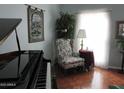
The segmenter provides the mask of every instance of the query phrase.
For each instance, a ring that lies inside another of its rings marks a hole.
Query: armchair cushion
[[[62,63],[67,64],[76,63],[80,62],[84,62],[84,59],[83,58],[70,56],[71,57],[65,57],[62,59]]]
[[[74,68],[78,66],[83,66],[84,64],[84,59],[79,57],[65,57],[60,64],[64,69]]]

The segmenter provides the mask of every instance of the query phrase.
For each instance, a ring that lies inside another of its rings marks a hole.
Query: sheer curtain
[[[94,12],[90,11],[92,12],[87,12],[79,14],[77,17],[77,24],[75,36],[74,49],[75,53],[77,51],[79,51],[80,47],[80,38],[79,40],[76,36],[79,30],[80,29],[84,29],[86,32],[86,37],[88,38],[83,39],[84,43],[84,49],[88,48],[88,50],[90,50],[94,52],[95,64],[95,66],[98,66],[103,68],[107,68],[108,63],[109,49],[109,37],[110,31],[109,26],[110,28],[109,12],[107,11],[95,11],[97,12],[93,11]]]

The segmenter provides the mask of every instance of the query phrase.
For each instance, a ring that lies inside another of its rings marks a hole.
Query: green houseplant
[[[70,39],[74,37],[75,23],[75,16],[71,14],[67,13],[60,12],[60,16],[56,21],[56,28],[57,34],[57,38],[70,38]]]
[[[117,39],[117,44],[123,51],[124,49],[124,38],[122,37],[121,37]]]

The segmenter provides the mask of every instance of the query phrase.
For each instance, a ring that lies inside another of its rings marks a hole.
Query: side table
[[[94,56],[93,51],[85,50],[79,50],[80,57],[86,58],[85,59],[85,65],[86,69],[88,69],[89,71],[90,67],[94,67]]]

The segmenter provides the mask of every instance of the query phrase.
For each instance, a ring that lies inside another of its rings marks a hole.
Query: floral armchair
[[[56,43],[57,47],[57,52],[58,64],[64,69],[65,69],[75,68],[79,66],[84,66],[84,58],[79,57],[79,55],[72,52],[71,42],[70,44],[71,40],[69,39],[57,39]]]

